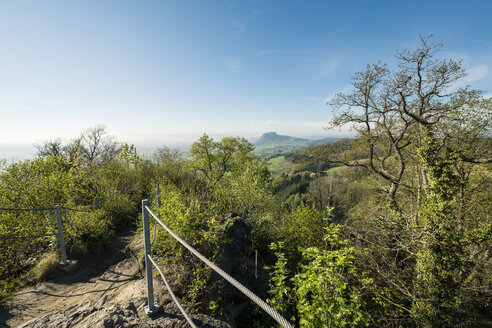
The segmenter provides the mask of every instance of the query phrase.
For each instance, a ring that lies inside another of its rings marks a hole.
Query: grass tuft
[[[43,257],[35,267],[33,267],[28,275],[30,282],[37,282],[42,281],[48,279],[51,274],[56,270],[56,267],[59,262],[58,253],[53,252],[49,252],[43,256]]]

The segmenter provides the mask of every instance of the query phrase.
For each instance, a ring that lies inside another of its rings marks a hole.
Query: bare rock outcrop
[[[109,250],[102,256],[83,259],[80,269],[71,274],[63,274],[33,286],[22,289],[13,299],[0,304],[0,327],[24,327],[28,328],[41,327],[80,327],[189,327],[189,325],[174,303],[170,301],[165,287],[158,276],[154,276],[154,299],[160,301],[160,312],[149,317],[145,313],[144,307],[147,301],[147,290],[143,272],[140,250],[142,246],[140,234],[135,237],[129,233],[118,237],[113,248]],[[206,315],[197,313],[192,309],[184,306],[197,327],[230,327],[230,325]]]
[[[107,295],[97,299],[89,300],[79,305],[73,306],[64,310],[56,311],[46,314],[41,317],[32,320],[19,327],[26,328],[47,328],[72,327],[76,328],[89,327],[99,328],[120,327],[128,328],[133,327],[155,328],[160,327],[189,327],[189,325],[175,304],[171,302],[166,303],[160,306],[160,312],[149,317],[145,314],[144,309],[145,301],[143,281],[140,281],[122,291],[122,295]],[[197,327],[205,327],[230,328],[230,325],[205,315],[196,313],[192,309],[185,307],[185,308]],[[131,298],[125,298],[130,295],[134,296]]]

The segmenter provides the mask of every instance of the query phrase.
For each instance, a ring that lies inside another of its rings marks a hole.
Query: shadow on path
[[[138,268],[138,263],[127,258],[125,251],[126,246],[132,241],[134,234],[134,229],[127,228],[116,235],[109,246],[91,253],[80,260],[80,267],[73,274],[66,274],[60,271],[55,274],[53,278],[31,287],[27,287],[19,291],[11,300],[0,303],[0,328],[17,326],[34,318],[39,317],[49,312],[65,309],[91,298],[107,295],[141,277]]]

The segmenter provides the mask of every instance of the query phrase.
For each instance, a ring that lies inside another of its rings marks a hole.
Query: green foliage
[[[191,209],[187,207],[186,197],[173,184],[161,185],[160,196],[160,208],[158,213],[162,221],[178,235],[214,262],[217,258],[222,228],[214,219],[205,222],[205,218],[210,216],[209,212],[203,211],[198,207]],[[206,297],[213,290],[220,294],[220,285],[211,282],[211,269],[201,263],[193,260],[193,255],[171,236],[166,233],[157,233],[153,248],[153,252],[164,258],[164,266],[173,265],[171,266],[181,265],[185,267],[185,271],[182,284],[186,286],[185,292],[182,296],[184,301],[190,306],[197,307],[204,311],[220,312],[220,308],[217,308],[217,302],[217,298]]]
[[[486,302],[490,301],[490,295],[482,293],[488,289],[490,283],[484,275],[484,268],[479,266],[475,255],[477,251],[481,252],[485,251],[492,241],[490,233],[492,225],[490,221],[480,225],[477,229],[470,229],[469,223],[464,221],[464,217],[460,218],[456,210],[459,191],[460,178],[453,165],[460,160],[459,149],[446,148],[442,150],[432,132],[426,127],[422,146],[419,153],[425,166],[428,170],[429,183],[425,209],[421,215],[425,225],[423,240],[424,247],[416,265],[416,287],[417,295],[412,314],[419,324],[426,327],[449,326],[473,320],[466,315],[473,307],[473,303],[481,299]],[[472,290],[469,285],[475,285]]]
[[[253,147],[245,138],[238,138],[226,137],[217,142],[205,134],[196,142],[192,144],[190,154],[193,159],[193,165],[195,169],[203,175],[209,188],[221,180],[227,172],[232,171],[242,166],[243,163],[254,156],[252,153]]]
[[[304,172],[299,174],[287,175],[283,174],[279,177],[276,177],[274,181],[274,189],[281,201],[285,201],[290,197],[299,194],[305,193],[310,183],[313,179],[310,173]]]
[[[368,325],[369,321],[364,312],[365,301],[362,296],[362,290],[367,287],[373,281],[360,273],[356,253],[356,249],[348,240],[340,239],[340,226],[330,224],[326,229],[324,240],[327,244],[324,249],[317,247],[311,247],[303,250],[303,263],[300,267],[300,271],[294,278],[297,300],[297,307],[300,327],[352,327]]]
[[[179,154],[165,148],[158,151],[156,173],[160,182],[160,217],[170,228],[214,262],[220,261],[221,245],[226,241],[222,233],[227,227],[215,217],[220,214],[233,213],[247,218],[252,222],[262,222],[265,213],[271,212],[275,204],[269,172],[264,163],[253,154],[251,145],[245,140],[240,138],[225,138],[217,142],[205,135],[192,145],[189,158],[184,158]],[[170,265],[182,264],[187,268],[184,280],[188,290],[182,296],[186,302],[207,312],[216,314],[221,313],[224,303],[224,289],[222,280],[212,280],[209,269],[193,260],[193,256],[170,236],[158,233],[153,249],[157,254],[165,256],[165,261]],[[266,229],[258,223],[255,228]]]
[[[158,213],[162,221],[177,234],[188,242],[194,244],[198,238],[201,222],[203,215],[200,215],[199,210],[195,211],[189,211],[186,205],[186,201],[184,195],[173,185],[161,185],[160,201],[161,205]],[[179,259],[183,258],[187,251],[183,249],[175,239],[167,234],[163,233],[157,235],[154,249],[157,254],[170,254]]]
[[[82,245],[89,245],[96,248],[106,245],[110,239],[114,236],[114,230],[111,224],[111,217],[107,217],[108,213],[101,209],[96,211],[86,212],[82,212],[66,213],[68,220],[64,227],[65,233],[66,233],[65,238],[67,244],[70,250]]]
[[[272,202],[270,174],[264,163],[258,157],[252,153],[253,146],[243,138],[234,138],[228,137],[216,142],[205,134],[196,142],[192,146],[190,153],[192,157],[191,166],[196,173],[198,179],[193,193],[199,192],[198,201],[199,205],[217,214],[221,213],[234,212],[246,216],[254,216],[268,208]],[[190,195],[193,200],[193,204],[197,202],[196,196]]]
[[[317,177],[311,181],[303,198],[309,204],[313,204],[318,208],[333,207],[332,215],[338,223],[350,216],[349,211],[353,209],[360,204],[377,195],[378,187],[368,176],[367,171],[356,167],[336,167]],[[362,210],[366,211],[366,206],[362,206]]]
[[[320,210],[312,206],[305,205],[301,204],[283,217],[276,227],[276,238],[283,243],[283,248],[287,256],[288,262],[291,263],[290,269],[294,270],[302,256],[300,249],[311,247],[324,246],[323,235],[324,237],[324,229],[328,224],[331,211],[331,207],[325,210]]]
[[[195,307],[195,308],[203,305],[203,299],[204,291],[209,288],[211,269],[207,266],[197,266],[193,272],[193,277],[191,281],[190,285],[187,286],[187,297],[185,300],[188,306]],[[214,311],[216,307],[216,303],[212,304],[206,304],[210,310],[211,306]]]
[[[44,208],[49,207],[53,209],[45,211],[17,211],[12,212],[0,211],[0,267],[0,278],[13,277],[35,263],[37,259],[47,247],[56,245],[52,237],[36,238],[30,241],[27,236],[52,234],[56,232],[55,220],[53,220],[54,211],[54,205],[67,201],[66,191],[71,172],[61,157],[55,156],[46,158],[38,158],[10,165],[0,174],[0,207],[7,208]]]
[[[155,162],[150,164],[146,176],[150,177],[155,181],[159,181],[165,184],[172,184],[179,188],[181,191],[191,195],[196,192],[198,182],[190,161],[185,158],[182,153],[176,150],[169,149],[168,147],[162,147],[157,150]]]
[[[16,282],[14,281],[5,280],[0,282],[2,287],[0,291],[0,302],[2,302],[8,300],[14,296],[16,287]]]
[[[290,295],[291,291],[287,284],[290,271],[287,267],[287,260],[284,254],[283,249],[283,242],[276,243],[272,243],[269,248],[274,251],[277,258],[277,262],[272,267],[267,268],[273,270],[272,275],[270,279],[270,286],[269,293],[272,297],[266,301],[272,306],[273,310],[274,309],[281,312],[285,312],[288,308],[289,304],[289,300],[292,296]]]
[[[227,179],[215,185],[211,192],[211,197],[214,201],[212,206],[217,213],[235,213],[247,217],[253,217],[260,213],[267,211],[271,208],[274,201],[271,184],[269,171],[265,167],[264,163],[256,159],[252,159],[243,163],[242,166],[233,170],[227,175]]]
[[[3,166],[0,172],[0,208],[46,208],[46,211],[24,211],[16,212],[0,211],[0,274],[0,279],[8,277],[14,279],[39,261],[45,252],[59,252],[57,236],[44,236],[58,233],[54,216],[54,205],[60,205],[68,251],[87,248],[95,249],[106,244],[116,230],[123,226],[134,223],[135,217],[147,186],[145,180],[141,180],[141,164],[133,146],[125,146],[120,161],[116,155],[119,150],[118,144],[111,138],[106,137],[103,126],[85,131],[83,140],[79,140],[63,148],[61,139],[56,139],[38,148],[41,156],[34,159]],[[99,210],[93,212],[94,200],[97,195]],[[83,145],[84,155],[80,154]]]
[[[121,151],[119,155],[119,159],[124,161],[127,165],[128,166],[141,164],[142,160],[141,156],[137,153],[136,148],[133,144],[130,145],[126,143],[123,143]]]
[[[325,229],[325,234],[323,238],[324,247],[309,247],[301,249],[302,258],[296,270],[296,274],[290,279],[293,285],[289,287],[288,282],[289,271],[286,258],[283,252],[283,243],[271,244],[272,250],[276,251],[277,261],[274,267],[270,282],[270,293],[273,297],[268,301],[275,309],[285,312],[292,304],[296,311],[300,327],[352,327],[368,325],[369,321],[364,310],[365,302],[362,292],[373,282],[360,269],[356,249],[349,240],[341,238],[341,230],[339,225],[329,224]]]
[[[381,326],[396,326],[443,327],[471,325],[479,309],[490,303],[491,297],[489,276],[491,271],[489,230],[491,225],[490,206],[490,169],[480,164],[490,162],[491,146],[492,99],[483,98],[483,91],[452,88],[465,74],[460,62],[452,59],[436,59],[436,54],[443,49],[442,44],[433,43],[430,37],[420,37],[420,46],[413,50],[403,50],[396,53],[398,65],[393,69],[384,64],[368,65],[365,71],[356,73],[353,79],[353,90],[349,93],[339,93],[329,103],[335,111],[332,126],[352,124],[358,137],[338,151],[327,153],[326,160],[366,169],[379,191],[374,188],[354,206],[349,206],[345,227],[357,241],[358,248],[362,250],[361,262],[373,278],[372,299],[376,304],[369,305],[373,322]],[[313,196],[322,196],[319,188]]]
[[[0,203],[7,207],[22,207],[26,208],[35,207],[46,207],[48,203],[49,205],[66,203],[67,198],[65,194],[71,174],[68,166],[60,156],[52,156],[45,158],[37,158],[13,164],[8,167],[2,172],[0,182]]]

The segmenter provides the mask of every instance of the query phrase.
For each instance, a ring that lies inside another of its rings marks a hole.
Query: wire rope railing
[[[160,206],[160,186],[159,182],[157,182],[156,187],[156,191],[154,199],[152,204],[151,207],[154,207],[156,204],[157,206],[157,211],[159,214]],[[152,247],[155,241],[157,228],[157,221],[155,221],[154,225],[152,241],[151,240],[151,245]]]
[[[68,264],[67,260],[64,237],[64,233],[60,211],[60,206],[56,205],[56,206],[49,208],[0,208],[0,211],[11,212],[16,212],[23,211],[21,212],[36,211],[54,211],[54,213],[51,217],[47,218],[42,226],[36,230],[35,234],[23,235],[14,235],[0,236],[0,240],[24,239],[28,239],[15,253],[12,259],[13,264],[17,262],[19,257],[33,242],[36,239],[49,236],[58,236],[60,251],[63,265]],[[52,221],[56,216],[57,222],[57,227],[58,233],[42,233],[42,231],[46,230],[48,226]],[[6,270],[6,267],[2,272]]]
[[[0,208],[0,211],[14,212],[19,211],[47,211],[55,209],[52,207],[48,207],[50,208]]]
[[[160,220],[160,218],[150,209],[148,200],[142,200],[142,207],[143,224],[144,236],[145,259],[146,269],[147,291],[148,304],[146,307],[146,313],[150,315],[158,311],[157,305],[154,301],[153,290],[152,267],[154,264],[160,273],[162,272],[151,258],[151,248],[149,222],[149,215],[153,217],[166,231],[184,247],[212,269],[224,279],[226,280],[259,306],[276,321],[283,327],[288,328],[294,327],[280,314],[259,297],[235,279],[213,263],[182,239]]]
[[[53,236],[58,236],[58,241],[60,249],[60,253],[62,261],[61,264],[65,266],[70,263],[67,259],[65,240],[65,234],[66,232],[63,226],[64,223],[69,225],[73,231],[75,230],[69,220],[63,220],[62,217],[61,210],[75,212],[90,212],[98,208],[98,199],[96,196],[91,205],[83,208],[76,208],[57,205],[53,207],[13,208],[0,208],[0,212],[45,212],[52,211],[55,213],[50,217],[45,217],[45,221],[39,229],[38,228],[34,234],[14,234],[10,233],[7,235],[0,235],[0,240],[6,242],[9,240],[14,240],[29,239],[21,245],[11,258],[12,263],[16,263],[20,255],[32,244],[35,239]],[[53,222],[56,217],[57,233],[43,233],[42,232],[46,230],[49,232],[48,225]],[[7,266],[4,266],[0,271],[0,275],[8,271]]]
[[[150,255],[147,255],[148,258],[157,270],[159,273],[171,297],[177,306],[180,311],[183,315],[189,324],[194,328],[196,328],[196,326],[192,320],[182,306],[176,297],[162,271]]]
[[[236,288],[260,307],[283,327],[289,328],[293,327],[290,323],[258,296],[209,260],[176,234],[166,225],[161,221],[159,216],[152,211],[151,207],[156,205],[159,212],[160,205],[159,184],[157,184],[157,188],[154,200],[152,206],[149,206],[148,200],[143,200],[142,205],[144,233],[145,259],[147,287],[147,298],[148,304],[145,309],[147,314],[152,314],[160,310],[154,301],[153,288],[152,268],[155,267],[163,281],[171,297],[191,327],[196,328],[196,326],[174,294],[164,274],[151,255],[151,247],[155,241],[157,228],[160,226],[183,246]],[[76,212],[89,212],[98,208],[97,196],[92,204],[84,208],[76,208],[57,205],[53,207],[25,208],[0,208],[0,211],[12,212],[33,211],[55,211],[51,217],[47,218],[43,225],[32,235],[18,235],[0,236],[0,240],[19,239],[30,239],[15,253],[14,260],[32,243],[34,239],[51,236],[58,236],[60,250],[63,266],[68,264],[65,244],[63,222],[60,210]],[[41,233],[52,221],[56,217],[58,233],[53,233],[45,234]],[[150,240],[149,215],[155,219],[152,240]],[[65,222],[74,230],[70,222],[66,219]]]

